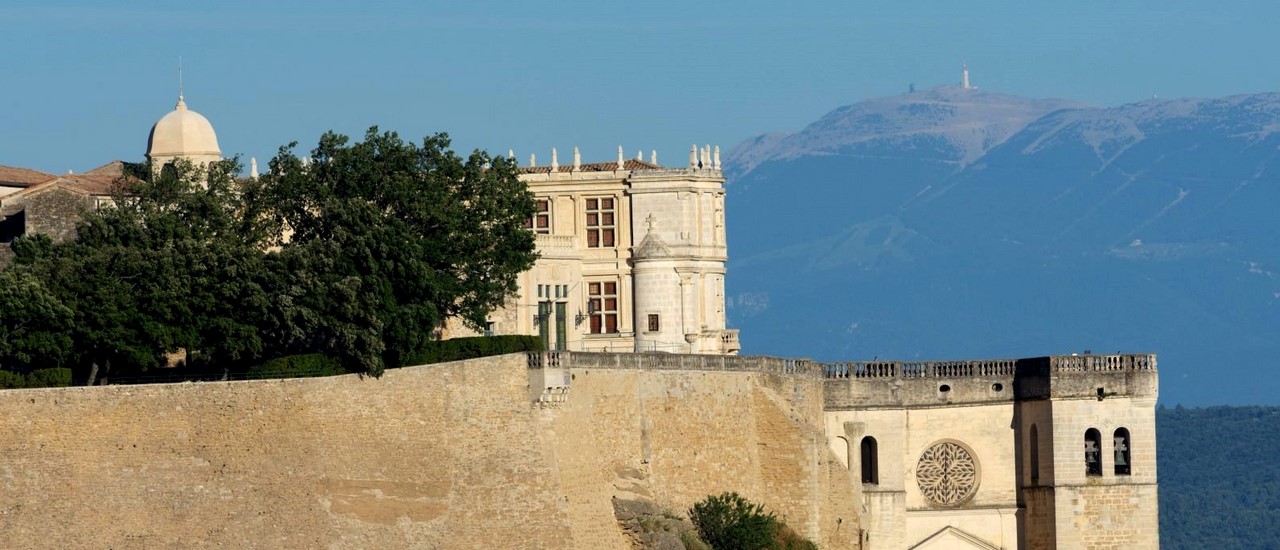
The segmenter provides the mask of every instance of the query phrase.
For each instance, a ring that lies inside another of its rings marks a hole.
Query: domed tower
[[[147,156],[156,170],[177,158],[185,158],[198,165],[204,165],[221,160],[221,154],[213,127],[205,117],[198,113],[188,109],[181,94],[175,109],[159,119],[152,128],[148,139]]]

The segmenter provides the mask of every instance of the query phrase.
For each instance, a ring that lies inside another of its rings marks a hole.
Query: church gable
[[[974,535],[954,527],[949,526],[944,528],[910,548],[912,550],[1000,550],[999,546],[990,543]]]

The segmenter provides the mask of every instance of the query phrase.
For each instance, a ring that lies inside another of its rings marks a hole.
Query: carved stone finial
[[[697,145],[692,145],[690,149],[689,158],[689,168],[698,168],[697,155]]]
[[[550,166],[552,171],[557,171],[559,167],[558,160],[558,156],[556,148],[553,148],[551,152],[551,162]]]
[[[642,150],[638,150],[636,160],[639,161],[643,161],[643,154]]]
[[[529,163],[530,167],[535,167],[537,166],[536,159],[536,154],[530,154],[530,158]]]
[[[654,165],[658,165],[656,149],[655,150],[651,150],[650,163]]]
[[[617,152],[617,170],[623,170],[625,164],[623,147],[619,144]]]
[[[579,148],[575,146],[573,150],[573,171],[579,171],[581,166],[581,157],[580,153]]]
[[[251,157],[250,162],[250,179],[256,180],[259,178],[258,165],[255,157]]]
[[[701,159],[701,168],[711,168],[710,153],[710,145],[706,145],[702,150]]]
[[[718,145],[714,147],[713,160],[713,166],[715,170],[721,170],[720,149]]]
[[[509,159],[514,160],[515,158],[514,152],[513,149],[509,149],[508,154],[509,155],[507,155]]]

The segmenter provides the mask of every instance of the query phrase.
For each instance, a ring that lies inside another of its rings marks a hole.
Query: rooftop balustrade
[[[777,357],[654,353],[618,353],[548,351],[546,352],[528,352],[528,369],[589,369],[593,368],[612,369],[677,370],[746,371],[793,375],[803,375],[820,376],[817,365],[806,359],[786,359]]]
[[[986,359],[988,360],[903,362],[899,361],[865,361],[818,363],[826,379],[873,379],[890,378],[909,379],[932,378],[1001,377],[1012,377],[1020,360],[1014,359]],[[1112,355],[1081,355],[1051,356],[1047,357],[1052,373],[1093,372],[1156,371],[1156,356],[1152,354],[1116,354]]]
[[[1046,359],[1052,373],[1156,371],[1156,355],[1149,354],[1081,355],[1053,356],[1025,360],[1015,359],[999,359],[944,361],[861,361],[818,363],[805,359],[787,359],[774,357],[653,353],[607,353],[552,351],[528,353],[528,365],[530,369],[551,368],[601,368],[691,370],[739,370],[793,374],[813,374],[830,380],[968,378],[991,377],[1013,377],[1021,361],[1033,361],[1043,365]]]

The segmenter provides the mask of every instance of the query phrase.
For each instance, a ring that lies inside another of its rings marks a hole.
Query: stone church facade
[[[1155,421],[1158,387],[1155,355],[1091,355],[1087,354],[1012,360],[925,362],[862,362],[826,364],[825,418],[829,444],[860,482],[853,487],[862,503],[863,548],[905,549],[1092,548],[1158,549],[1159,545]]]

